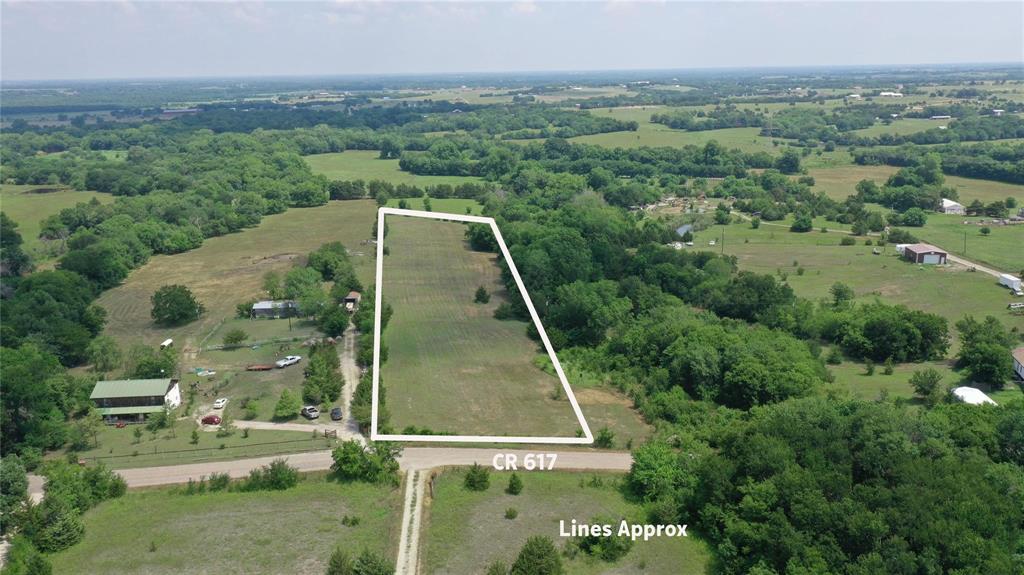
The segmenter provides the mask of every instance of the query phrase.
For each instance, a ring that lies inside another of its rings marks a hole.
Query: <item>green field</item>
[[[427,176],[417,175],[399,170],[399,160],[382,160],[378,158],[378,151],[350,150],[345,152],[309,155],[305,157],[313,172],[334,180],[381,180],[396,184],[402,183],[420,186],[427,186],[441,184],[455,184],[478,181],[480,178],[456,176]]]
[[[876,122],[873,126],[866,128],[852,131],[853,134],[864,137],[876,137],[883,134],[898,135],[906,135],[948,125],[951,120],[937,120],[914,118],[905,118],[894,121],[890,124],[886,124],[882,122]]]
[[[44,193],[34,193],[35,190],[52,188],[49,186],[1,184],[0,189],[0,209],[18,224],[18,230],[24,242],[24,249],[37,261],[44,258],[44,243],[38,238],[41,221],[49,216],[82,202],[87,202],[94,198],[105,203],[112,201],[114,197],[103,193],[77,191],[69,189]]]
[[[470,213],[475,215],[479,215],[483,206],[474,200],[453,198],[436,199],[432,197],[431,202],[432,211],[457,214],[463,214]],[[424,202],[423,198],[409,198],[404,200],[408,205],[407,209],[420,210],[424,210]],[[402,199],[391,198],[386,206],[394,208],[398,208]]]
[[[962,216],[938,214],[930,214],[926,225],[922,228],[912,230],[913,234],[922,240],[939,246],[953,254],[996,267],[1000,271],[1017,274],[1024,270],[1024,225],[988,225],[990,233],[987,237],[980,232],[982,226],[977,223],[981,218],[969,218]],[[973,222],[965,225],[964,221]]]
[[[738,257],[740,268],[763,273],[785,273],[787,282],[799,296],[813,299],[828,298],[831,285],[836,282],[843,282],[853,287],[859,299],[869,301],[875,298],[938,314],[954,322],[969,314],[977,316],[994,315],[1009,327],[1024,329],[1024,316],[1012,316],[1005,307],[1013,299],[1005,288],[999,286],[993,277],[956,266],[946,267],[918,266],[897,258],[893,246],[885,246],[883,255],[872,255],[873,246],[865,246],[862,237],[855,246],[838,246],[842,234],[821,232],[793,233],[785,227],[762,224],[759,229],[751,229],[749,223],[736,223],[726,227],[724,252]],[[696,233],[695,243],[698,248],[722,251],[721,240],[722,226]],[[712,248],[706,244],[713,237],[718,245]],[[799,276],[798,268],[805,269]]]
[[[494,320],[493,311],[505,298],[495,254],[470,251],[463,237],[466,227],[460,223],[391,216],[386,220],[389,229],[386,246],[391,251],[384,261],[383,298],[394,307],[394,314],[384,333],[383,342],[389,349],[389,356],[381,371],[393,425],[398,432],[409,425],[466,435],[546,435],[573,436],[579,425],[564,394],[556,399],[551,396],[560,386],[559,381],[532,364],[538,347],[526,337],[526,323],[515,321]],[[489,304],[473,303],[474,291],[482,285],[492,294]]]
[[[98,301],[109,312],[105,332],[119,340],[124,345],[139,343],[154,345],[169,337],[174,338],[176,347],[186,352],[185,371],[200,366],[193,358],[206,337],[211,336],[205,345],[221,342],[212,335],[222,320],[234,318],[236,304],[264,296],[261,280],[267,271],[284,272],[302,261],[309,252],[330,241],[340,241],[349,248],[359,278],[366,285],[373,279],[373,246],[360,243],[370,239],[376,211],[376,205],[370,200],[337,201],[317,208],[292,208],[285,213],[266,217],[259,226],[237,233],[209,239],[200,248],[181,254],[154,257],[143,267],[132,272],[123,284],[103,293]],[[175,328],[161,328],[154,325],[150,316],[152,295],[161,285],[186,284],[206,308],[206,312],[198,321]]]
[[[811,168],[807,173],[815,178],[814,190],[824,192],[831,198],[841,201],[856,193],[855,186],[862,179],[872,180],[881,185],[899,169],[891,166],[871,166],[849,165],[824,168]],[[986,203],[1004,200],[1008,197],[1016,197],[1019,202],[1024,202],[1024,186],[992,181],[954,176],[945,176],[945,186],[951,187],[957,190],[960,202],[966,205],[976,199]]]
[[[423,528],[424,538],[421,544],[421,565],[424,573],[463,575],[483,573],[492,561],[501,560],[510,566],[527,537],[546,534],[561,548],[569,538],[559,537],[559,520],[589,522],[597,516],[605,516],[614,521],[625,519],[635,522],[647,522],[641,505],[626,501],[619,489],[623,476],[612,474],[599,475],[563,472],[520,473],[525,487],[519,496],[504,493],[509,473],[491,473],[490,488],[484,492],[473,492],[462,488],[464,471],[446,471],[435,480],[433,499],[429,500]],[[582,554],[570,559],[562,557],[568,575],[620,574],[693,575],[706,573],[710,562],[709,552],[701,540],[693,536],[691,529],[689,538],[659,538],[635,543],[626,556],[611,564]],[[515,508],[519,515],[513,520],[505,519],[505,510]]]
[[[321,438],[313,439],[310,433],[294,431],[249,430],[247,438],[240,429],[226,437],[217,437],[215,430],[200,431],[198,444],[191,444],[191,431],[197,427],[192,419],[184,414],[184,408],[180,408],[174,413],[181,419],[176,419],[173,427],[152,433],[139,426],[132,425],[121,429],[104,425],[98,435],[98,446],[81,452],[77,452],[77,456],[90,462],[99,461],[114,469],[172,465],[265,456],[328,449],[334,446],[334,441]],[[134,429],[142,429],[143,434],[137,441],[134,436]]]
[[[632,148],[646,146],[657,147],[661,146],[678,147],[689,145],[701,146],[714,139],[727,148],[737,148],[747,153],[766,152],[776,155],[780,154],[783,147],[773,145],[772,138],[759,136],[760,128],[735,128],[701,131],[691,131],[677,130],[650,121],[651,114],[668,111],[672,109],[656,106],[642,106],[640,107],[606,108],[590,110],[591,114],[600,117],[609,117],[625,121],[637,121],[639,126],[636,132],[614,132],[574,137],[571,141],[611,147]],[[837,150],[833,152],[824,152],[820,155],[814,154],[803,159],[804,166],[817,167],[850,164],[850,154],[844,150]],[[780,143],[787,141],[776,138]]]
[[[118,499],[106,501],[84,515],[86,534],[82,542],[50,557],[55,575],[93,573],[199,575],[213,573],[230,573],[252,575],[323,574],[331,552],[339,546],[356,554],[367,548],[390,560],[396,551],[400,528],[401,494],[397,489],[360,484],[340,484],[315,475],[305,477],[298,486],[285,491],[223,492],[186,495],[177,488],[132,491]],[[340,519],[346,515],[360,518],[357,526],[343,526]]]

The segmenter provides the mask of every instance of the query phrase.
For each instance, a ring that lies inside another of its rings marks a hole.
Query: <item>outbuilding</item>
[[[922,264],[934,264],[943,265],[947,263],[948,253],[933,245],[921,243],[910,244],[903,247],[903,257],[912,262]]]
[[[149,415],[163,411],[165,405],[173,409],[181,404],[181,395],[178,379],[159,379],[113,380],[97,381],[90,396],[104,420],[109,423],[115,423],[119,421],[140,422],[145,420]]]
[[[294,317],[299,315],[299,311],[298,306],[295,301],[289,300],[267,300],[254,303],[251,309],[251,318],[279,318]]]
[[[951,390],[952,395],[961,402],[972,405],[999,405],[983,392],[977,388],[962,386]]]
[[[946,214],[965,215],[966,211],[965,206],[955,201],[946,198],[942,198],[940,212]]]
[[[352,312],[359,308],[358,307],[361,300],[361,293],[353,290],[349,292],[343,300],[346,310]]]
[[[1020,347],[1012,350],[1013,364],[1014,371],[1018,378],[1024,381],[1024,347]]]

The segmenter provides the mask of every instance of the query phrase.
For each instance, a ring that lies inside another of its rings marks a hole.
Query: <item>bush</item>
[[[564,571],[558,550],[551,539],[545,536],[533,536],[528,539],[521,550],[511,568],[510,575],[562,575]]]
[[[626,555],[632,547],[633,542],[630,537],[617,535],[614,531],[612,535],[592,535],[577,537],[576,543],[580,550],[592,556],[598,557],[605,561],[612,562],[617,560]],[[614,525],[620,522],[602,518],[596,518],[590,523],[595,524],[605,524]]]
[[[278,420],[289,419],[296,417],[301,407],[300,399],[288,389],[283,389],[279,399],[275,406],[273,418]]]
[[[343,441],[332,453],[332,472],[340,479],[344,481],[360,481],[374,483],[398,484],[398,465],[397,458],[401,451],[401,447],[388,443],[377,442],[365,447],[356,440]]]
[[[500,320],[506,320],[513,319],[515,314],[513,309],[511,305],[506,302],[502,302],[495,310],[493,314],[493,318]]]
[[[505,492],[512,495],[516,495],[520,494],[523,488],[523,484],[521,478],[514,471],[509,480],[508,485]]]
[[[914,391],[915,396],[921,399],[925,405],[931,407],[938,403],[942,395],[942,391],[940,387],[942,376],[936,369],[930,367],[923,370],[919,370],[914,372],[909,382]]]
[[[251,471],[249,476],[241,486],[239,490],[246,491],[271,490],[284,490],[295,486],[299,480],[298,470],[288,465],[285,459],[276,459],[268,465]]]
[[[485,575],[508,575],[509,570],[506,564],[499,560],[491,564],[486,571]]]
[[[606,449],[611,449],[614,445],[614,433],[606,427],[602,427],[598,432],[594,442],[595,447]]]
[[[464,480],[464,488],[474,491],[486,491],[489,487],[489,469],[486,468],[476,463],[474,463],[467,471]]]
[[[826,363],[833,365],[837,365],[842,364],[843,356],[838,346],[833,346],[826,357]]]
[[[476,291],[474,297],[474,302],[480,304],[487,304],[490,300],[490,295],[484,287],[480,286]]]
[[[13,538],[5,557],[6,564],[2,572],[5,575],[51,575],[52,567],[49,562],[32,543],[26,536],[18,535]]]
[[[213,473],[209,479],[209,487],[210,491],[222,491],[228,488],[230,484],[230,476],[226,473]]]
[[[507,520],[512,520],[516,519],[518,515],[518,511],[514,508],[510,508],[512,507],[506,509],[504,516]]]
[[[235,328],[228,331],[224,336],[222,341],[225,348],[237,347],[249,337],[245,331],[239,328]]]
[[[840,241],[840,246],[850,246],[856,244],[856,239],[851,236],[844,236]]]

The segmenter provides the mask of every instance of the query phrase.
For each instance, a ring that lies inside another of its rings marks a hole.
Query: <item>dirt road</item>
[[[352,416],[351,405],[355,390],[361,376],[361,371],[356,362],[356,343],[359,333],[351,323],[344,332],[343,342],[339,352],[340,368],[345,381],[342,393],[341,402],[343,413],[342,425],[347,437],[357,438],[361,441],[365,441],[359,429],[358,424]]]

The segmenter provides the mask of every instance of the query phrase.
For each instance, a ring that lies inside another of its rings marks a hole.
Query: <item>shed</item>
[[[1020,347],[1012,350],[1013,364],[1014,371],[1018,378],[1024,381],[1024,347]]]
[[[962,386],[953,389],[951,392],[955,398],[967,404],[976,405],[999,405],[979,389],[970,387]]]
[[[254,303],[251,310],[251,318],[275,318],[294,317],[298,315],[298,305],[293,300],[267,300]]]
[[[942,265],[947,263],[947,253],[933,245],[921,243],[905,245],[902,252],[904,258],[915,263],[926,264],[938,264]]]
[[[965,206],[955,201],[945,198],[941,198],[941,207],[939,211],[946,214],[964,215],[966,213]]]
[[[345,306],[348,311],[355,311],[358,307],[361,301],[361,293],[353,290],[348,293],[345,297],[343,301]]]
[[[106,421],[112,423],[120,420],[135,421],[143,421],[148,415],[163,411],[165,405],[175,409],[181,402],[181,397],[178,379],[158,379],[114,380],[98,381],[95,385],[90,397]]]
[[[681,237],[684,236],[688,232],[693,233],[693,224],[686,224],[681,226],[676,229],[676,234]]]

